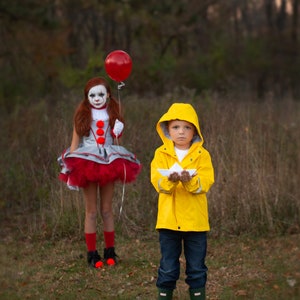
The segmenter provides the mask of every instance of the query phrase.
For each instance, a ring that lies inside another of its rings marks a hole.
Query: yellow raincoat
[[[190,104],[182,103],[174,103],[165,114],[161,117],[156,126],[156,129],[163,143],[163,145],[156,149],[154,157],[151,163],[151,181],[154,187],[159,194],[158,205],[158,211],[156,229],[167,229],[181,231],[209,231],[209,225],[208,210],[206,194],[214,182],[214,172],[209,152],[203,146],[203,138],[200,129],[198,118],[194,109]],[[190,148],[187,154],[181,162],[178,161],[173,143],[169,136],[167,129],[167,121],[171,120],[183,120],[192,123],[196,127],[197,133],[194,137]],[[167,176],[162,176],[158,169],[170,169],[176,162],[184,169],[196,169],[196,175],[190,181],[185,183],[177,182],[175,183],[168,180]]]

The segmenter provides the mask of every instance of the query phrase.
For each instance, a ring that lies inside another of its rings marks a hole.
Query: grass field
[[[76,106],[78,96],[72,93],[64,96],[56,107],[45,101],[19,110],[4,119],[0,119],[0,127],[3,131],[0,141],[0,188],[1,192],[0,203],[0,299],[156,299],[156,277],[160,257],[157,234],[154,230],[157,208],[157,194],[151,185],[149,177],[149,168],[155,149],[161,143],[155,129],[156,122],[172,103],[179,100],[193,104],[199,113],[202,130],[205,137],[205,145],[211,153],[215,170],[215,183],[208,195],[211,231],[207,259],[208,268],[207,299],[257,299],[300,300],[300,252],[299,135],[300,105],[298,101],[289,98],[260,100],[251,98],[250,94],[235,94],[223,95],[211,94],[195,95],[190,91],[175,91],[173,95],[157,98],[126,97],[123,102],[128,122],[124,136],[124,145],[135,153],[142,163],[143,169],[136,182],[126,186],[122,216],[117,222],[116,250],[121,260],[117,267],[92,270],[86,266],[86,250],[83,235],[84,206],[81,194],[69,190],[57,180],[58,170],[57,157],[70,142],[72,111],[69,105]],[[181,278],[174,293],[175,299],[188,299],[188,289],[184,282],[184,258],[183,256]],[[118,185],[115,190],[114,209],[118,212],[122,202],[122,186]]]
[[[24,235],[21,227],[10,224],[6,224],[2,230],[0,252],[1,261],[0,284],[0,299],[139,299],[156,299],[156,288],[155,284],[160,255],[156,232],[146,232],[141,239],[134,238],[126,239],[121,236],[117,236],[117,252],[120,258],[120,262],[117,266],[104,268],[100,270],[93,270],[87,267],[86,260],[86,252],[84,240],[67,238],[54,240],[40,239]],[[207,299],[279,299],[285,300],[300,299],[300,234],[279,237],[259,238],[237,237],[222,239],[215,239],[210,235],[209,240],[207,264],[209,270],[207,288]],[[188,288],[184,282],[184,256],[181,260],[182,265],[181,276],[174,294],[174,299],[188,299]]]

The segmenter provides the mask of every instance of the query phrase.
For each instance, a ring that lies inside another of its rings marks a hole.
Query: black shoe
[[[93,251],[89,251],[87,254],[87,261],[89,266],[93,268],[99,268],[103,267],[103,261],[102,263],[101,259],[100,255],[99,255],[97,250]]]
[[[108,247],[110,248],[105,248],[104,251],[104,259],[106,262],[106,264],[111,266],[117,264],[117,257],[118,257],[116,253],[115,252],[115,248],[113,247]]]

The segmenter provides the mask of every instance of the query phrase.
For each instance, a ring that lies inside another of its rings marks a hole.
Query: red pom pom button
[[[98,136],[99,135],[100,136],[104,134],[104,130],[102,128],[98,128],[96,132]]]
[[[99,129],[100,128],[104,127],[104,121],[100,120],[98,121],[97,121],[96,125]]]
[[[97,143],[100,144],[104,144],[105,142],[105,138],[103,137],[98,137],[97,139]]]

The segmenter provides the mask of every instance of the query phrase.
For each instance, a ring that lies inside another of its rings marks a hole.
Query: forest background
[[[70,142],[73,110],[82,98],[83,85],[91,76],[105,76],[104,61],[107,54],[116,49],[126,50],[133,59],[133,71],[121,93],[122,101],[128,124],[123,143],[137,153],[145,168],[138,181],[127,189],[123,219],[138,228],[151,228],[154,224],[156,209],[156,196],[149,182],[149,165],[155,149],[160,143],[155,130],[156,121],[172,102],[191,102],[199,112],[207,147],[211,151],[216,171],[216,184],[210,194],[211,226],[219,233],[264,232],[285,232],[299,226],[300,207],[298,182],[299,166],[299,79],[300,75],[299,46],[298,1],[149,1],[145,4],[138,1],[58,1],[0,1],[1,29],[0,61],[1,149],[1,215],[19,211],[35,217],[36,224],[31,224],[31,230],[39,232],[41,226],[46,226],[52,235],[73,231],[83,210],[77,207],[81,197],[64,189],[57,180],[58,168],[56,158]],[[74,208],[78,213],[73,224],[72,217]],[[116,82],[111,83],[116,92]]]
[[[120,49],[130,54],[133,62],[132,72],[120,92],[120,98],[126,121],[123,145],[134,152],[143,164],[143,170],[136,182],[125,187],[125,196],[122,204],[122,183],[116,187],[114,202],[118,235],[125,254],[127,245],[125,239],[152,240],[156,221],[157,195],[149,181],[149,166],[155,150],[161,143],[155,130],[156,123],[172,102],[187,102],[193,104],[198,113],[206,148],[210,151],[215,169],[215,184],[208,195],[211,227],[210,237],[224,239],[241,236],[263,237],[300,236],[299,157],[300,115],[299,0],[162,0],[158,1],[122,0],[107,1],[95,0],[0,0],[0,191],[0,218],[3,244],[11,250],[20,247],[7,241],[13,232],[20,242],[25,238],[27,242],[25,249],[34,241],[82,240],[84,213],[81,193],[68,190],[57,178],[59,171],[57,158],[63,150],[70,145],[74,109],[82,98],[84,85],[89,78],[102,75],[108,79],[117,95],[117,83],[109,79],[104,68],[105,57],[113,50]],[[6,259],[7,269],[3,269],[3,277],[10,282],[3,285],[14,291],[13,283],[32,291],[22,278],[9,273],[10,260]],[[300,274],[289,271],[288,276],[300,279]],[[291,293],[297,298],[300,290]],[[37,288],[47,288],[42,282]],[[150,259],[157,255],[149,252]],[[34,259],[27,262],[31,267]]]
[[[155,123],[172,102],[191,102],[198,111],[207,147],[211,152],[216,172],[216,183],[209,196],[212,227],[216,234],[239,234],[243,232],[284,233],[299,228],[300,205],[299,192],[299,104],[300,91],[299,30],[299,1],[246,1],[149,1],[145,4],[135,0],[111,1],[80,0],[33,1],[2,1],[0,5],[0,68],[0,123],[1,137],[0,202],[2,216],[18,212],[27,216],[30,230],[38,233],[42,225],[53,236],[77,231],[78,221],[82,219],[81,195],[67,190],[57,181],[58,167],[56,158],[70,143],[73,111],[82,98],[85,82],[92,76],[105,76],[104,59],[112,50],[121,49],[129,53],[133,61],[133,70],[120,94],[127,121],[127,129],[123,140],[127,147],[136,152],[144,167],[143,172],[135,184],[127,187],[123,216],[125,224],[139,230],[154,228],[157,197],[149,182],[149,165],[156,147],[161,144],[155,131]],[[117,85],[109,79],[116,94]]]

